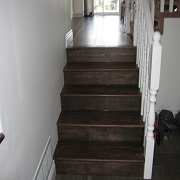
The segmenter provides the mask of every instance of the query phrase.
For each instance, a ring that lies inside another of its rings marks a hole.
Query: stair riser
[[[138,96],[65,96],[61,97],[62,110],[90,110],[115,111],[140,111],[141,98]]]
[[[60,140],[68,140],[87,141],[135,141],[144,142],[142,141],[143,133],[143,129],[141,128],[127,128],[101,127],[64,127],[64,126],[58,128],[59,132],[58,131]]]
[[[98,48],[100,49],[96,48],[85,48],[83,49],[67,49],[67,61],[70,62],[135,62],[136,56],[136,49],[134,48]]]
[[[109,84],[120,85],[127,84],[132,85],[136,85],[138,82],[138,72],[135,70],[131,70],[131,71],[105,72],[66,72],[64,73],[65,83],[66,85],[71,84],[81,84],[79,85],[86,84],[91,84],[104,85]]]
[[[113,176],[132,177],[141,177],[143,176],[143,172],[144,164],[142,163],[114,163],[108,162],[110,163],[104,162],[84,162],[76,161],[78,162],[72,161],[68,161],[58,160],[60,161],[56,161],[56,167],[57,174],[66,174],[85,175],[90,175]]]

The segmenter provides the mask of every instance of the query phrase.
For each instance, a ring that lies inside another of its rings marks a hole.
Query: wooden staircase
[[[136,66],[136,48],[129,46],[121,47],[81,47],[67,48],[67,63],[64,69],[64,79],[65,85],[61,93],[61,98],[62,110],[57,124],[58,128],[59,141],[54,156],[57,174],[68,174],[120,176],[127,177],[143,177],[144,161],[144,151],[143,147],[144,125],[140,115],[141,95],[138,88],[138,70]]]

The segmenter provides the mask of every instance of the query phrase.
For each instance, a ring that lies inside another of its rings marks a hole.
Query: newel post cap
[[[152,44],[156,44],[154,45],[159,44],[160,44],[161,35],[160,32],[156,31],[155,33],[154,31],[153,39],[154,43]]]

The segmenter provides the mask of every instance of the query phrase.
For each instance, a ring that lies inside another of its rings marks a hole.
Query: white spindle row
[[[169,12],[173,12],[173,10],[174,0],[170,0],[169,5]]]
[[[134,45],[137,45],[137,64],[139,68],[139,87],[142,94],[141,107],[141,113],[145,122],[145,135],[144,140],[145,154],[145,158],[144,179],[151,179],[152,172],[152,168],[154,149],[154,139],[153,134],[155,118],[155,106],[157,90],[159,89],[160,74],[161,56],[161,51],[160,38],[161,36],[159,32],[154,32],[153,25],[153,21],[152,17],[154,13],[154,0],[151,1],[147,0],[136,0],[135,6],[134,25]]]
[[[169,12],[173,13],[171,12],[173,12],[174,0],[169,0],[169,4],[168,2],[169,8]],[[160,3],[160,12],[164,12],[165,2],[165,0],[161,0]]]

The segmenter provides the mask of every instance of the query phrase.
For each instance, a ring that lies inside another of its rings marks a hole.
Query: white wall
[[[162,37],[162,45],[163,49],[162,56],[162,64],[161,71],[160,88],[158,93],[157,100],[156,109],[159,110],[166,109],[174,111],[180,110],[180,37],[179,33],[180,27],[180,18],[166,18],[164,24],[164,33]]]
[[[73,16],[76,17],[83,17],[84,15],[84,0],[73,0]]]
[[[70,0],[0,0],[0,117],[4,126],[5,139],[0,146],[0,180],[32,180],[41,156],[49,136],[52,136],[53,144],[53,150],[57,142],[57,132],[56,123],[58,115],[60,111],[60,101],[59,94],[63,85],[63,68],[66,62],[64,39],[65,34],[70,30],[71,23],[70,18]]]

